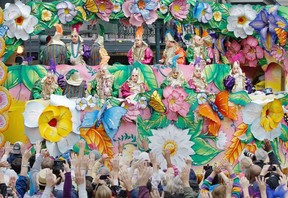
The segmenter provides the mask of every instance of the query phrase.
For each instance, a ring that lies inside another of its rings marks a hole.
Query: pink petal
[[[152,10],[151,12],[150,10],[150,19],[146,21],[146,24],[151,24],[155,22],[157,20],[158,16],[158,15],[156,11]]]
[[[170,104],[169,109],[174,112],[176,112],[180,111],[182,107],[180,107],[182,106],[175,103],[174,104]]]
[[[257,39],[252,36],[248,36],[247,39],[247,44],[251,46],[251,47],[255,47],[259,44],[258,43]]]
[[[123,3],[122,9],[125,16],[126,17],[130,17],[131,15],[131,13],[129,9],[132,3],[128,1],[127,1]]]
[[[263,47],[257,46],[256,49],[256,54],[258,59],[262,59],[264,56],[264,52],[262,48]]]
[[[190,107],[190,105],[186,102],[184,102],[182,107],[178,112],[181,116],[185,117],[189,111]]]
[[[231,49],[236,53],[238,53],[241,47],[239,43],[235,40],[233,40],[231,44]]]
[[[173,91],[172,94],[173,99],[178,100],[181,95],[182,94],[176,91]]]
[[[163,96],[164,98],[168,98],[168,96],[172,94],[173,90],[174,89],[170,86],[168,86],[164,88],[163,92]]]
[[[247,60],[252,61],[256,59],[256,55],[255,52],[248,52],[248,54],[247,52],[245,56]]]
[[[176,121],[178,118],[177,113],[173,112],[168,110],[166,114],[167,114],[167,118],[170,120],[172,120]]]
[[[256,67],[257,65],[258,60],[256,59],[252,61],[249,61],[248,63],[250,67]]]
[[[129,22],[133,25],[138,27],[141,26],[144,21],[141,14],[132,14],[130,17]]]

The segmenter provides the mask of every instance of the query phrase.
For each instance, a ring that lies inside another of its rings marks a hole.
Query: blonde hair
[[[212,192],[212,197],[215,198],[226,198],[226,186],[222,185],[220,185],[216,187]]]
[[[105,185],[102,185],[98,187],[95,194],[95,198],[111,198],[112,196],[112,190],[111,192],[110,188]]]

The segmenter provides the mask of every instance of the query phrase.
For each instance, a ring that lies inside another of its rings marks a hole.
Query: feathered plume
[[[55,59],[51,59],[50,61],[50,65],[48,71],[54,73],[55,75],[56,71],[56,64],[54,60]]]
[[[105,32],[105,29],[103,25],[101,24],[99,24],[99,26],[100,30],[99,35],[104,36]]]
[[[78,23],[76,24],[75,24],[72,26],[73,30],[72,28],[73,32],[75,30],[78,34],[80,29],[80,28],[82,25],[82,23]]]
[[[233,62],[239,61],[239,60],[242,56],[243,55],[239,53],[235,55],[232,57]]]
[[[63,35],[63,29],[61,24],[56,24],[54,25],[56,29],[56,32],[62,35]]]
[[[171,67],[174,68],[178,69],[177,68],[177,61],[180,56],[179,55],[175,55],[172,59],[172,63]]]

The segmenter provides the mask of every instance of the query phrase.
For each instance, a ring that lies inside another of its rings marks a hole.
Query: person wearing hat
[[[135,40],[134,44],[130,50],[129,50],[127,55],[129,64],[132,64],[137,61],[142,63],[145,64],[150,64],[152,60],[153,56],[153,52],[149,47],[147,43],[143,41],[143,33],[144,31],[142,26],[139,26],[136,31]]]
[[[193,74],[191,79],[188,81],[189,87],[195,90],[195,92],[207,92],[207,85],[206,78],[201,75],[202,71],[200,66],[198,65],[197,64],[194,68]]]
[[[105,36],[104,26],[101,24],[99,24],[100,29],[100,33],[99,33],[97,38],[94,43],[91,47],[91,55],[88,61],[88,64],[91,65],[102,65],[107,64],[110,59],[110,57],[107,52],[104,46],[104,34]]]
[[[161,60],[159,60],[159,62],[165,65],[172,65],[172,61],[173,57],[177,55],[179,56],[177,62],[179,64],[185,64],[185,59],[186,53],[184,49],[179,46],[179,45],[174,39],[171,33],[169,31],[165,36],[165,45],[166,43],[165,49],[163,53],[163,56]]]
[[[117,92],[113,94],[113,88],[114,76],[109,72],[107,63],[103,65],[101,66],[100,67],[99,73],[98,71],[95,78],[92,82],[91,80],[91,87],[92,87],[91,91],[91,95],[96,95],[101,99],[105,99],[112,96],[112,95],[117,96]]]
[[[66,75],[66,80],[64,79],[64,75],[59,75],[58,79],[57,81],[59,86],[63,91],[62,90],[62,95],[66,95],[67,98],[79,98],[86,97],[86,93],[87,85],[85,80],[83,80],[83,79],[78,71],[79,70],[71,69]]]
[[[160,86],[162,89],[168,86],[172,86],[173,88],[180,87],[188,87],[188,85],[184,76],[183,73],[178,66],[177,60],[179,56],[180,55],[177,55],[173,57],[172,62],[172,69],[169,73],[166,78]]]
[[[56,79],[56,77],[54,71],[50,70],[49,70],[44,78],[37,80],[34,85],[31,91],[31,94],[30,99],[38,99],[42,98],[45,100],[49,100],[51,95],[51,94],[62,95],[62,94],[61,90],[57,84]]]
[[[57,65],[61,64],[65,64],[66,60],[66,58],[68,55],[67,48],[66,50],[65,44],[62,40],[61,42],[61,37],[63,36],[63,32],[62,25],[60,24],[56,24],[55,26],[56,30],[54,35],[47,45],[42,51],[40,55],[40,59],[44,65],[48,65],[50,64],[50,60],[54,60],[56,64]]]
[[[122,97],[126,99],[129,103],[133,101],[135,97],[138,93],[143,93],[149,90],[142,79],[142,77],[140,74],[140,69],[138,68],[134,68],[129,79],[121,86],[121,91]]]
[[[67,49],[70,53],[71,54],[70,59],[70,63],[73,65],[86,65],[86,63],[83,56],[85,52],[84,51],[83,39],[79,34],[79,32],[80,24],[75,24],[73,27],[71,34],[71,39],[72,41],[66,45]]]

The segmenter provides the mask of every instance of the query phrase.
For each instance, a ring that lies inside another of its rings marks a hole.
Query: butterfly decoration
[[[162,101],[160,96],[157,90],[154,90],[150,98],[149,104],[154,110],[158,112],[163,113],[166,111],[166,108]]]
[[[226,117],[227,117],[233,120],[237,120],[237,111],[236,107],[228,105],[229,93],[228,91],[220,91],[216,96],[215,102],[211,102],[213,101],[207,99],[207,103],[201,104],[199,106],[199,113],[204,117],[209,118],[210,122],[208,126],[208,132],[213,135],[216,136],[218,135],[218,132],[221,126],[221,120],[222,120]]]
[[[107,100],[103,105],[100,111],[96,110],[95,110],[91,112],[87,112],[84,116],[83,121],[80,127],[81,128],[89,128],[95,126],[96,129],[100,126],[101,122],[104,126],[104,128],[108,136],[112,139],[113,139],[116,134],[118,130],[121,119],[127,112],[126,108],[120,107],[112,107],[108,108],[109,100]]]
[[[8,30],[9,29],[8,26],[4,25],[3,24],[0,28],[0,37],[4,37],[4,36]]]
[[[274,29],[279,40],[279,42],[281,46],[285,46],[285,45],[287,41],[287,36],[288,34],[284,29],[280,28],[276,28]]]

